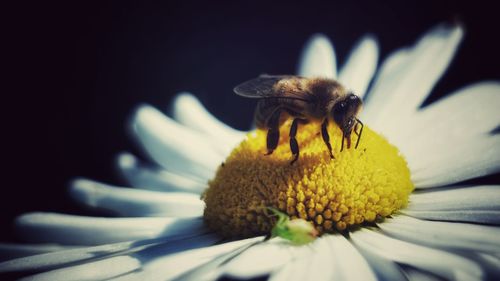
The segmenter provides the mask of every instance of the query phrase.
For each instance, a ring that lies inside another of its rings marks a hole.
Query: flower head
[[[291,165],[287,132],[290,126],[289,122],[281,127],[281,139],[278,147],[272,155],[265,155],[266,132],[261,130],[250,133],[242,143],[234,150],[220,167],[203,196],[206,206],[204,215],[209,227],[227,237],[261,235],[269,232],[274,224],[265,211],[267,207],[271,206],[285,212],[293,218],[299,218],[311,221],[320,233],[327,232],[341,231],[365,222],[374,222],[377,217],[387,217],[407,204],[409,195],[413,189],[409,171],[405,161],[394,146],[390,145],[385,139],[368,128],[364,130],[363,141],[357,149],[351,148],[340,152],[340,144],[334,148],[336,158],[331,159],[321,136],[317,134],[320,124],[313,123],[302,126],[297,137],[301,147],[302,154],[300,160]],[[342,133],[338,126],[330,124],[329,128],[334,143],[341,143]]]

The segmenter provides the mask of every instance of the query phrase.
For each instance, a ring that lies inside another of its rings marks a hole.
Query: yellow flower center
[[[328,129],[334,152],[335,159],[331,159],[326,146],[321,137],[319,124],[315,123],[300,126],[296,137],[300,147],[300,157],[293,165],[289,164],[293,158],[290,150],[288,134],[291,122],[286,122],[280,129],[280,140],[277,149],[270,155],[266,157],[266,131],[259,130],[249,133],[244,141],[234,149],[225,162],[218,168],[215,178],[209,182],[209,187],[203,195],[206,206],[204,216],[208,226],[225,237],[246,237],[270,233],[276,219],[269,214],[266,207],[273,207],[286,213],[292,218],[301,218],[312,222],[319,233],[342,231],[367,222],[371,222],[388,216],[407,205],[409,195],[414,188],[406,162],[396,147],[388,143],[384,138],[365,126],[358,148],[351,147],[340,152],[342,133],[338,126],[331,124]],[[355,144],[357,136],[353,134],[351,143]]]

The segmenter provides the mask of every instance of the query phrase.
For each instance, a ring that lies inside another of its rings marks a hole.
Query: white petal
[[[223,270],[227,275],[242,279],[265,275],[281,267],[289,261],[294,255],[294,247],[285,241],[278,239],[274,239],[254,246],[248,249],[225,265]]]
[[[387,219],[382,223],[378,225],[382,230],[390,235],[400,239],[436,248],[453,248],[473,251],[494,252],[500,252],[500,228],[496,227],[459,223],[428,221],[421,220],[405,216],[399,215],[391,219]]]
[[[145,189],[156,191],[180,191],[198,194],[202,193],[207,186],[207,184],[190,178],[173,173],[158,167],[154,167],[143,162],[130,153],[120,153],[117,158],[117,167],[120,173],[126,180],[129,184],[135,187]]]
[[[500,185],[481,185],[483,186],[460,187],[452,187],[442,190],[420,192],[418,193],[413,193],[410,198],[410,205],[404,210],[500,210]]]
[[[410,267],[405,267],[404,270],[405,276],[408,281],[439,281],[443,280],[438,277]]]
[[[329,249],[331,258],[326,260],[328,261],[334,269],[334,274],[333,278],[324,280],[378,280],[367,262],[360,253],[347,239],[340,235],[326,235],[321,239],[325,239],[328,243],[330,247]]]
[[[214,147],[219,150],[225,155],[229,154],[230,151],[245,138],[246,132],[236,130],[222,123],[206,110],[196,97],[188,93],[181,93],[174,99],[173,110],[174,119],[186,126],[209,136],[214,139],[215,143]]]
[[[428,106],[419,111],[406,122],[405,126],[412,130],[403,130],[399,127],[386,128],[383,133],[401,149],[408,153],[419,154],[426,153],[429,148],[438,146],[443,149],[455,145],[454,141],[471,144],[471,138],[489,133],[500,124],[500,114],[498,114],[498,107],[500,104],[500,82],[490,81],[486,82],[482,82],[467,86]]]
[[[137,241],[123,242],[103,245],[90,247],[82,247],[80,248],[42,254],[15,259],[0,263],[0,272],[40,271],[44,271],[70,265],[77,264],[80,262],[87,262],[96,259],[131,251],[136,251],[148,246],[160,243],[164,243],[167,241],[165,238],[156,238]],[[175,240],[174,238],[167,240],[171,241],[176,242],[180,239]]]
[[[414,217],[433,220],[458,221],[494,224],[500,224],[500,186],[496,185],[488,185],[486,186],[460,187],[454,187],[443,190],[432,191],[417,193],[413,193],[410,198],[410,202],[409,206],[400,212]]]
[[[132,119],[132,128],[137,138],[152,159],[169,170],[190,176],[196,176],[202,179],[207,179],[212,177],[216,168],[224,159],[224,155],[216,151],[210,142],[205,141],[206,135],[199,133],[181,125],[163,114],[151,106],[143,105],[137,109]]]
[[[500,211],[496,210],[454,210],[452,211],[448,210],[440,211],[442,210],[428,211],[403,210],[402,213],[417,218],[425,219],[429,220],[452,221],[478,223],[491,224],[500,225]]]
[[[0,243],[0,261],[3,261],[18,258],[35,255],[65,250],[79,248],[78,246],[65,246],[54,244],[24,244],[4,243]]]
[[[55,281],[59,280],[63,281],[80,280],[103,280],[113,278],[125,274],[125,273],[140,270],[141,266],[141,262],[134,258],[126,256],[118,256],[102,260],[91,262],[66,268],[57,269],[21,279],[22,280]]]
[[[304,280],[308,280],[309,274],[309,268],[312,262],[311,260],[312,254],[313,256],[312,248],[306,246],[302,246],[295,249],[293,249],[297,252],[293,254],[293,257],[287,264],[277,271],[272,273],[268,281],[283,281]]]
[[[110,244],[93,247],[86,247],[77,249],[60,251],[24,257],[11,260],[0,263],[0,272],[5,273],[5,272],[40,271],[44,271],[65,266],[83,261],[88,261],[123,251],[125,251],[133,247],[134,242],[121,242],[123,243]]]
[[[339,81],[345,86],[353,91],[357,95],[362,98],[365,94],[369,84],[372,79],[377,67],[379,48],[374,36],[364,36],[357,44],[352,51],[344,66],[342,68],[339,75]]]
[[[500,135],[489,135],[477,136],[474,140],[464,143],[457,141],[451,140],[449,144],[436,147],[430,147],[424,154],[408,156],[408,162],[412,175],[412,180],[418,188],[425,188],[446,185],[477,177],[488,175],[500,171]],[[425,161],[427,164],[422,166]]]
[[[479,262],[486,270],[489,278],[485,278],[486,280],[490,280],[494,277],[500,276],[500,259],[498,255],[494,255],[483,253],[477,253],[476,257],[474,259],[479,261]]]
[[[217,258],[221,255],[226,254],[248,244],[250,244],[262,239],[261,237],[225,243],[214,246],[201,248],[197,245],[190,250],[169,254],[169,248],[161,245],[152,249],[147,249],[133,255],[143,262],[142,270],[125,275],[117,280],[172,280],[178,278],[182,280],[181,276]]]
[[[235,259],[239,259],[242,253],[244,253],[251,248],[267,242],[264,242],[264,237],[258,237],[250,239],[246,239],[240,242],[232,242],[224,246],[232,249],[225,253],[211,259],[200,266],[194,267],[176,278],[178,280],[182,280],[186,281],[191,280],[195,281],[206,280],[216,280],[220,277],[223,276],[228,263],[230,263]],[[234,249],[229,244],[233,243],[239,244],[242,243],[242,245]],[[246,266],[253,264],[257,260],[253,260]]]
[[[206,232],[201,218],[117,218],[91,217],[59,214],[55,213],[29,213],[16,218],[16,230],[21,238],[26,241],[40,243],[55,243],[69,245],[96,245],[141,239],[165,237],[190,236]]]
[[[327,37],[321,34],[313,35],[306,44],[302,52],[300,63],[298,69],[298,75],[306,77],[316,77],[337,78],[336,70],[337,70],[335,53],[333,46]]]
[[[441,25],[426,33],[410,51],[404,55],[390,56],[382,67],[382,71],[369,94],[364,115],[369,125],[383,132],[385,127],[392,127],[396,125],[404,125],[404,118],[414,113],[424,100],[447,68],[463,36],[463,29],[459,26],[448,27]]]
[[[20,258],[0,263],[0,272],[24,272],[28,271],[33,272],[45,271],[62,267],[75,265],[118,255],[130,255],[136,252],[158,245],[169,249],[165,254],[178,252],[198,246],[203,245],[203,246],[215,243],[217,237],[210,235],[201,235],[197,236],[192,236],[188,238],[159,238],[117,243],[91,247],[87,247],[50,253]]]
[[[271,280],[372,280],[376,280],[375,276],[367,262],[357,250],[352,245],[347,239],[340,235],[325,235],[316,240],[312,245],[303,246],[302,252],[292,255],[293,260],[280,270],[273,274]]]
[[[472,261],[450,253],[417,245],[391,238],[373,231],[366,229],[362,229],[351,233],[351,240],[359,247],[374,254],[382,256],[386,258],[400,263],[405,264],[433,273],[446,279],[461,280],[480,280],[483,274],[480,267]]]
[[[312,245],[306,245],[312,248],[310,253],[306,256],[299,256],[294,258],[306,259],[310,260],[309,267],[307,270],[308,280],[344,280],[340,278],[334,279],[340,277],[336,273],[337,270],[339,270],[338,265],[338,261],[340,250],[335,249],[334,243],[335,243],[334,239],[338,238],[337,235],[330,237],[332,235],[325,235],[313,241]]]
[[[89,180],[81,179],[77,179],[72,182],[70,189],[70,194],[72,198],[90,207],[109,210],[123,216],[162,216],[189,217],[200,216],[203,214],[204,204],[200,199],[198,195],[181,192],[173,192],[165,193],[127,188],[115,187]]]
[[[405,276],[403,271],[397,263],[387,258],[381,256],[375,253],[366,250],[362,247],[357,247],[357,248],[370,265],[372,269],[376,274],[378,280],[405,280]]]

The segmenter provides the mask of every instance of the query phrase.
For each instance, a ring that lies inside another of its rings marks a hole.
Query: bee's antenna
[[[358,146],[360,141],[362,132],[364,127],[364,125],[359,119],[355,118],[355,119],[361,126],[359,133],[359,134],[354,130],[356,134],[358,137],[355,148],[357,149]]]

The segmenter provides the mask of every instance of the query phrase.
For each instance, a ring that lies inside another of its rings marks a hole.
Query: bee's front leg
[[[335,159],[334,158],[332,151],[332,148],[330,143],[330,139],[327,128],[328,126],[328,120],[329,119],[325,118],[322,124],[321,128],[322,136],[323,140],[327,147],[329,151],[331,159]]]
[[[357,121],[354,129],[354,133],[358,136],[355,148],[357,149],[358,146],[361,138],[362,133],[364,126],[364,125],[360,120],[356,118],[355,120]],[[360,125],[360,129],[358,133],[357,131],[358,125]]]
[[[344,142],[347,142],[347,148],[348,150],[351,146],[351,132],[345,132],[343,131],[342,137],[342,141],[341,148],[340,152],[342,152],[344,148]]]
[[[350,149],[351,147],[351,134],[347,134],[349,135],[346,137],[347,145],[347,149]]]

